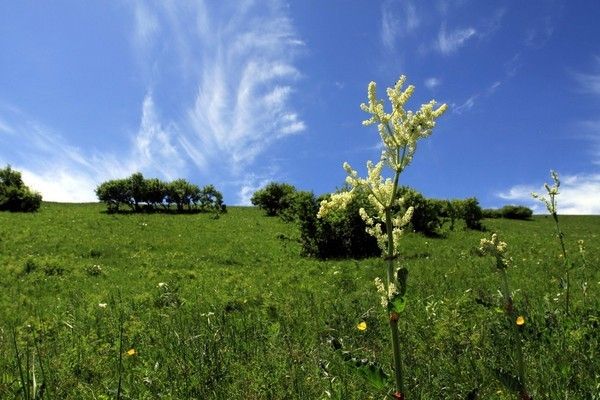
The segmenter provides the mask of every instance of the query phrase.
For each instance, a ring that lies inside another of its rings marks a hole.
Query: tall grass
[[[389,330],[372,283],[384,267],[383,259],[319,261],[301,257],[296,228],[253,208],[232,208],[217,221],[206,215],[106,215],[101,205],[70,205],[43,203],[37,215],[0,213],[0,398],[25,398],[25,390],[32,396],[34,372],[37,391],[44,384],[44,399],[115,399],[121,379],[121,398],[149,399],[230,398],[269,399],[319,399],[340,396],[345,399],[381,399],[381,392],[371,386],[329,344],[333,335],[358,359],[376,359],[386,368],[393,364],[387,347]],[[498,318],[498,276],[486,273],[490,263],[476,254],[481,232],[467,231],[458,226],[442,240],[406,234],[400,256],[411,265],[410,305],[402,315],[406,332],[405,381],[411,388],[411,398],[434,399],[465,398],[476,389],[482,399],[510,399],[514,397],[498,381],[492,369],[510,364],[510,356],[497,350],[511,346],[505,318]],[[586,240],[587,269],[573,269],[571,282],[589,281],[586,297],[582,290],[572,291],[570,315],[566,317],[560,280],[564,268],[552,238],[555,224],[550,216],[527,221],[485,220],[485,226],[509,243],[514,264],[510,271],[514,304],[525,312],[526,324],[521,332],[529,393],[536,399],[597,399],[600,388],[600,269],[600,218],[561,216],[561,227],[571,237]],[[566,251],[577,255],[577,241],[565,241]],[[95,264],[101,267],[100,275],[86,271]],[[364,332],[355,328],[362,320],[369,326]]]

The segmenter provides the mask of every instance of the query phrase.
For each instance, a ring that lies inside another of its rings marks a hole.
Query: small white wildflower
[[[98,307],[102,308],[106,308],[107,307],[107,303],[100,303],[99,302]]]
[[[168,285],[166,284],[168,283],[163,282],[159,282],[157,286],[157,287],[162,288]]]

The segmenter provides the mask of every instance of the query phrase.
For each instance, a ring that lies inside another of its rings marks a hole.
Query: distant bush
[[[32,191],[23,183],[20,172],[13,170],[9,165],[5,168],[0,170],[0,211],[27,212],[33,212],[38,210],[41,204],[42,196],[38,193]]]
[[[254,193],[251,199],[252,204],[264,210],[268,216],[274,216],[279,215],[290,207],[293,201],[292,197],[296,190],[294,186],[284,183],[271,182]]]
[[[484,228],[481,222],[483,218],[483,211],[480,206],[478,200],[474,197],[468,198],[462,201],[461,208],[462,219],[465,221],[467,228],[477,230],[483,230]]]
[[[453,200],[440,200],[442,207],[442,211],[441,215],[446,221],[450,223],[449,230],[453,231],[455,227],[456,221],[462,219],[463,216],[462,203],[464,201],[455,199]]]
[[[189,211],[214,211],[218,213],[226,212],[222,194],[212,185],[208,185],[202,188],[183,179],[178,179],[171,182],[164,182],[155,178],[145,179],[141,173],[135,173],[128,178],[124,179],[111,180],[101,183],[96,189],[96,194],[99,200],[107,204],[108,212],[120,212],[121,206],[126,205],[134,212],[170,210],[174,205],[177,212]]]
[[[511,219],[526,220],[532,219],[533,212],[530,208],[523,206],[511,205],[507,205],[502,207],[499,211],[503,218]]]
[[[324,218],[317,218],[320,202],[325,197],[318,199],[310,192],[298,192],[302,194],[294,197],[294,203],[292,208],[296,210],[296,218],[300,227],[300,238],[303,254],[323,259],[334,258],[362,258],[380,255],[380,250],[375,239],[365,232],[366,225],[357,211],[362,207],[367,209],[371,207],[366,194],[357,192],[353,199],[345,210],[339,210]]]
[[[443,223],[443,218],[444,205],[442,201],[433,199],[427,199],[420,193],[412,188],[402,187],[400,190],[400,197],[404,199],[403,206],[404,210],[412,206],[414,210],[410,225],[413,231],[429,236],[435,236],[440,234],[440,229]]]
[[[118,180],[112,180],[104,182],[97,187],[95,191],[97,196],[100,201],[106,203],[109,212],[118,212],[122,204],[131,205],[131,195],[128,189],[127,179],[120,179]]]
[[[502,214],[500,210],[498,209],[484,209],[482,210],[483,216],[483,218],[488,218],[493,219],[502,218]]]

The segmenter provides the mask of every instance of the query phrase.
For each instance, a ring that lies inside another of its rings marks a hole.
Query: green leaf
[[[397,313],[401,313],[404,311],[406,304],[406,297],[401,295],[398,292],[388,303],[388,311],[394,311]]]
[[[389,376],[385,372],[382,367],[374,363],[371,362],[358,368],[362,375],[368,380],[371,385],[380,390],[384,389],[389,381]]]
[[[408,271],[405,267],[401,267],[403,268],[399,268],[396,272],[398,285],[398,289],[400,296],[404,296],[406,292],[407,287],[407,283]]]
[[[494,369],[493,371],[498,379],[506,388],[515,393],[519,393],[523,391],[523,386],[518,377],[508,373],[501,369]]]

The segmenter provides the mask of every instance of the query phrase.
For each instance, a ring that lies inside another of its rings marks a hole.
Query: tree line
[[[300,240],[304,254],[321,258],[358,258],[378,256],[380,251],[375,239],[365,232],[366,225],[359,214],[359,209],[363,208],[368,211],[373,207],[368,198],[368,193],[356,190],[350,203],[345,210],[339,210],[324,218],[316,218],[322,200],[328,199],[331,194],[327,194],[317,197],[311,192],[299,191],[293,186],[286,183],[271,182],[254,193],[251,199],[252,204],[264,210],[268,216],[279,216],[285,220],[297,222],[300,230]],[[412,206],[414,210],[410,225],[410,230],[429,236],[444,236],[444,229],[453,231],[459,222],[465,229],[484,230],[482,219],[488,217],[497,217],[527,219],[531,217],[531,210],[521,206],[507,206],[499,210],[483,210],[476,198],[446,200],[427,198],[417,191],[408,187],[399,187],[399,196],[404,199],[403,206],[395,211],[402,214],[407,208]]]
[[[123,207],[127,207],[132,212],[146,212],[169,211],[173,210],[179,213],[210,211],[219,213],[227,211],[223,199],[223,195],[211,184],[201,187],[182,179],[178,179],[168,182],[163,181],[156,178],[144,178],[142,173],[137,172],[126,178],[105,181],[96,188],[95,192],[99,200],[107,205],[107,212],[112,213],[123,211]]]

